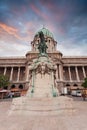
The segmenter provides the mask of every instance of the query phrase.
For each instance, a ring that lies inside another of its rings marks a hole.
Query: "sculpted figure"
[[[39,32],[40,42],[38,47],[40,54],[46,54],[47,52],[46,51],[48,47],[47,46],[45,42],[45,40],[43,32],[41,32],[43,31]]]

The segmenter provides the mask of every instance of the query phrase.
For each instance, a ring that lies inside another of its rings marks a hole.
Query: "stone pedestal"
[[[53,97],[54,95],[54,90],[55,92],[55,96],[59,95],[58,94],[57,90],[56,92],[56,87],[54,83],[55,82],[54,79],[55,81],[54,77],[54,73],[55,69],[56,69],[54,64],[52,60],[48,57],[44,55],[43,56],[39,56],[38,58],[33,61],[33,62],[29,67],[29,69],[32,73],[31,84],[31,89],[27,92],[27,96],[30,95],[33,97]]]

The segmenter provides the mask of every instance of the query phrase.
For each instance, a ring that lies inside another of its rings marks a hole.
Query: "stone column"
[[[10,80],[11,81],[12,81],[13,73],[13,66],[11,69]]]
[[[68,67],[69,75],[70,83],[72,80],[71,75],[70,66]]]
[[[32,87],[35,87],[35,70],[33,70],[32,73]]]
[[[84,78],[86,78],[86,75],[85,70],[83,65],[82,68]]]
[[[7,67],[5,67],[4,70],[4,75],[6,75]]]
[[[54,89],[54,75],[52,70],[52,80],[51,78],[52,82],[52,86]]]
[[[17,81],[19,81],[20,73],[20,67],[18,67],[18,70]]]
[[[76,75],[77,79],[77,81],[80,81],[78,71],[77,66],[75,66]]]
[[[59,79],[58,74],[58,66],[56,66],[56,80],[58,80]]]
[[[63,81],[63,67],[60,63],[59,68],[59,73],[60,81]]]
[[[30,80],[29,79],[29,67],[27,65],[26,70],[26,81]]]

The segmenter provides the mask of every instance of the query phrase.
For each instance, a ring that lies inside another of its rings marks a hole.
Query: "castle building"
[[[27,52],[25,56],[23,57],[0,57],[0,74],[6,75],[8,76],[11,83],[10,86],[5,86],[6,89],[6,87],[11,88],[15,88],[26,89],[31,85],[30,80],[31,77],[29,67],[32,63],[38,56],[39,55],[38,46],[40,42],[40,37],[39,39],[38,33],[42,31],[44,35],[47,47],[48,47],[47,52],[48,56],[52,61],[55,67],[55,71],[54,75],[55,83],[58,89],[62,89],[61,88],[66,86],[68,88],[74,87],[77,88],[81,87],[81,85],[84,79],[87,75],[87,56],[63,56],[63,54],[59,51],[57,49],[57,41],[55,41],[55,40],[52,33],[47,29],[46,28],[42,28],[42,29],[38,31],[35,35],[33,40],[31,43],[31,51]]]

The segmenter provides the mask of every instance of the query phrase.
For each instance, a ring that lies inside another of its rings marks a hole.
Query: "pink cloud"
[[[10,35],[12,35],[18,39],[22,39],[21,38],[18,34],[18,29],[15,28],[7,25],[3,23],[0,23],[0,28],[2,29]]]
[[[33,31],[29,30],[30,29],[26,30],[26,36],[24,36],[24,37],[19,34],[21,33],[19,29],[18,31],[18,29],[7,25],[2,23],[0,23],[0,35],[2,39],[3,40],[7,39],[5,38],[12,40],[12,37],[11,36],[15,37],[13,39],[15,38],[16,39],[23,41],[30,41],[32,37],[33,33]],[[30,23],[29,22],[27,26],[30,26],[34,23],[31,24],[32,23]],[[2,36],[3,36],[3,37],[2,38]],[[29,25],[29,24],[30,24],[30,25]]]
[[[17,29],[6,25],[7,24],[0,23],[0,27],[5,31],[10,34],[14,34],[17,33],[18,30]]]
[[[55,8],[54,3],[53,3],[50,1],[51,2],[43,0],[39,0],[39,1],[41,4],[42,5],[49,9],[54,9]]]
[[[47,15],[36,7],[34,4],[31,4],[31,7],[34,12],[41,17],[46,20],[48,20],[49,19]]]

